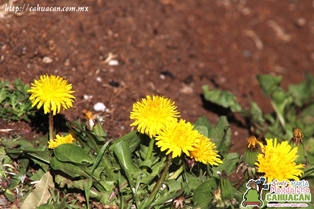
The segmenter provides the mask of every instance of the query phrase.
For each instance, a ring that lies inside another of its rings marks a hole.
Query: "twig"
[[[109,51],[107,58],[102,62],[107,63],[108,63],[112,60],[118,56],[114,54],[110,52]]]
[[[275,32],[277,36],[281,39],[286,42],[289,42],[291,40],[291,36],[285,33],[283,29],[274,21],[273,20],[269,20],[267,23]]]
[[[260,50],[264,49],[263,48],[263,44],[262,42],[255,32],[251,30],[245,30],[243,31],[244,35],[245,35],[251,38],[255,44],[257,49]]]
[[[0,132],[9,132],[15,130],[13,129],[0,129]]]

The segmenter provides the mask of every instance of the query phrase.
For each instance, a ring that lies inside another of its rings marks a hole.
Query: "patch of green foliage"
[[[23,139],[9,140],[3,140],[7,155],[17,161],[22,159],[28,163],[32,162],[39,168],[34,175],[29,175],[26,170],[18,172],[23,174],[33,181],[39,181],[42,176],[50,172],[54,175],[54,183],[59,186],[44,189],[50,190],[51,196],[47,204],[41,208],[79,208],[77,202],[71,201],[71,197],[77,195],[68,193],[67,190],[72,190],[84,195],[85,208],[90,208],[97,202],[105,206],[119,206],[119,208],[147,208],[151,206],[157,209],[170,208],[172,204],[171,199],[176,198],[184,194],[189,194],[186,200],[186,208],[192,208],[196,205],[202,208],[208,208],[213,198],[213,193],[222,180],[211,166],[200,164],[191,168],[184,167],[184,159],[178,159],[171,163],[169,158],[159,151],[160,148],[154,149],[151,159],[145,160],[146,153],[148,149],[147,136],[132,131],[120,138],[113,141],[107,139],[107,135],[98,121],[92,131],[86,128],[86,124],[79,121],[67,124],[70,130],[71,134],[75,135],[78,144],[63,144],[52,150],[47,148],[48,138],[44,137],[32,142]],[[231,132],[226,117],[222,117],[216,126],[211,125],[205,117],[200,117],[194,127],[203,134],[210,137],[228,161],[214,169],[225,170],[228,174],[235,169],[234,163],[229,163],[229,159],[234,162],[239,160],[239,155],[227,153],[230,146]],[[7,192],[24,185],[20,182],[5,190]],[[27,198],[32,192],[27,184],[23,186],[27,194]],[[173,172],[173,177],[169,179],[169,173],[164,170],[165,165]],[[57,198],[58,193],[67,193],[67,199]],[[161,182],[167,186],[160,191]],[[163,174],[167,178],[163,181],[159,180]],[[20,197],[14,197],[11,202],[15,201]],[[27,199],[22,199],[24,205]]]
[[[1,118],[6,121],[17,121],[22,120],[29,121],[29,117],[34,115],[36,111],[32,108],[32,104],[29,99],[29,95],[26,91],[30,88],[26,85],[24,84],[19,80],[15,80],[12,84],[11,82],[6,80],[2,80],[1,82],[0,80],[0,118]]]
[[[261,139],[270,138],[277,138],[278,141],[289,140],[293,139],[293,131],[295,127],[302,130],[304,138],[301,142],[302,146],[304,145],[305,165],[303,179],[308,180],[311,188],[313,191],[314,179],[313,180],[314,172],[314,125],[314,79],[312,74],[306,73],[305,80],[297,84],[290,85],[286,91],[280,86],[282,79],[280,76],[266,75],[258,75],[257,78],[261,89],[264,95],[269,99],[274,111],[269,114],[265,114],[258,105],[258,104],[252,101],[250,107],[246,109],[243,108],[234,94],[228,91],[214,89],[210,89],[208,85],[203,85],[204,96],[205,100],[230,110],[231,114],[239,114],[246,120],[246,125],[249,129],[252,135],[254,135]],[[313,209],[314,205],[313,200],[309,207]],[[302,154],[301,150],[298,154]]]
[[[234,94],[228,91],[214,89],[210,89],[207,85],[203,86],[204,96],[206,100],[221,106],[225,108],[229,108],[232,113],[239,114],[244,117],[248,127],[253,135],[259,136],[259,138],[277,138],[279,141],[284,140],[290,140],[293,136],[293,129],[297,128],[301,129],[304,135],[304,142],[307,153],[308,161],[314,161],[314,125],[314,80],[313,75],[307,73],[304,81],[289,86],[288,90],[284,90],[280,85],[282,80],[281,76],[265,75],[258,75],[257,78],[262,91],[267,98],[269,98],[274,111],[269,114],[264,114],[258,104],[251,100],[251,105],[248,109],[244,109],[240,104]]]

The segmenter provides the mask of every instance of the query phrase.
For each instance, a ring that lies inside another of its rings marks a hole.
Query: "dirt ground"
[[[143,1],[139,0],[127,1],[120,0],[112,1],[98,0],[38,1],[0,0],[0,79],[14,80],[19,79],[28,84],[41,75],[46,74],[60,75],[72,83],[76,98],[74,108],[62,112],[68,120],[73,120],[82,117],[82,110],[93,110],[93,106],[98,102],[104,103],[107,108],[106,112],[99,113],[106,116],[105,129],[114,137],[120,137],[131,130],[129,115],[133,103],[146,95],[158,94],[168,97],[175,101],[183,119],[193,122],[199,117],[205,115],[211,123],[216,124],[220,115],[226,114],[203,102],[201,86],[207,84],[213,88],[232,91],[244,107],[248,107],[250,100],[254,100],[267,112],[272,111],[268,100],[262,95],[256,79],[257,74],[272,74],[282,76],[285,89],[290,84],[302,81],[306,71],[314,72],[314,1],[288,0],[282,1],[270,0],[258,1],[236,0],[169,0]],[[245,147],[245,142],[249,135],[247,128],[236,121],[231,121],[233,147],[232,151],[242,152]],[[24,134],[31,139],[37,134],[31,126],[23,122],[8,123],[1,121],[0,128],[12,128],[15,132]],[[38,6],[43,7],[84,7],[85,12],[48,12],[34,11]],[[22,12],[13,12],[17,7],[24,8]]]

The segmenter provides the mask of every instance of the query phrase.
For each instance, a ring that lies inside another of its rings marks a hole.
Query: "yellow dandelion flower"
[[[48,148],[53,149],[54,149],[60,145],[62,144],[73,143],[75,142],[75,138],[70,134],[69,134],[66,136],[61,136],[57,134],[55,140],[50,140],[48,143]]]
[[[152,138],[159,134],[165,127],[165,124],[178,120],[176,118],[180,116],[179,112],[175,109],[177,108],[174,104],[174,102],[169,99],[162,96],[146,96],[146,98],[143,98],[142,101],[133,104],[133,108],[130,114],[130,118],[135,121],[130,126],[137,126],[137,129],[140,133],[145,134]]]
[[[71,94],[75,93],[72,90],[72,85],[62,78],[58,76],[50,75],[52,76],[46,75],[41,75],[39,80],[35,80],[30,89],[27,91],[31,93],[30,99],[33,107],[37,105],[38,110],[43,106],[45,115],[46,114],[52,111],[54,116],[55,114],[60,112],[61,106],[65,109],[72,107],[73,100],[75,97]]]
[[[156,138],[156,144],[161,150],[162,151],[168,150],[166,154],[168,155],[168,154],[172,152],[172,158],[179,156],[183,153],[184,153],[188,156],[190,156],[190,152],[194,150],[195,148],[195,141],[199,135],[198,131],[194,130],[192,124],[182,119],[181,119],[177,122],[169,122],[165,127],[164,131],[160,132],[158,136]]]
[[[275,179],[279,181],[284,181],[282,180],[288,181],[291,179],[295,180],[299,180],[299,176],[303,175],[303,170],[299,170],[304,166],[301,164],[296,164],[295,161],[298,157],[297,152],[298,151],[296,147],[292,149],[292,148],[288,143],[288,141],[284,141],[279,144],[277,142],[277,138],[273,139],[266,139],[267,144],[264,148],[262,153],[257,156],[257,161],[255,164],[258,168],[258,172],[265,173],[265,177],[267,178],[269,182]]]
[[[222,163],[222,160],[221,160],[217,150],[216,151],[216,146],[210,139],[203,135],[199,134],[198,140],[196,140],[196,142],[195,146],[196,146],[195,150],[191,151],[190,153],[190,157],[195,159],[197,161],[201,162],[205,164],[217,165],[220,163]]]

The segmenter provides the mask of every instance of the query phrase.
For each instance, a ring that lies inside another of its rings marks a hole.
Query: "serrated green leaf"
[[[202,184],[205,180],[203,178],[199,177],[196,176],[191,173],[187,172],[184,172],[184,178],[186,182],[187,186],[188,187],[184,190],[191,191],[193,191],[197,189],[198,186]]]
[[[128,179],[129,183],[133,186],[135,185],[133,176],[137,177],[141,172],[141,170],[137,167],[135,165],[132,160],[131,154],[131,150],[129,144],[129,142],[125,140],[120,140],[120,141],[116,143],[111,146],[116,157],[118,161],[118,162],[125,173]]]
[[[82,166],[72,165],[74,164],[69,163],[65,163],[61,162],[54,157],[54,158],[51,159],[50,164],[52,169],[62,171],[63,173],[68,175],[72,177],[73,178],[84,177],[88,177],[89,175],[83,170]]]
[[[309,125],[310,125],[314,124],[314,103],[310,103],[309,105],[305,107],[300,115],[300,116],[302,123]]]
[[[263,113],[262,111],[258,105],[258,104],[252,101],[251,102],[251,108],[249,110],[249,116],[253,122],[260,124],[262,124],[266,121],[265,120],[263,117]]]
[[[193,201],[195,206],[202,209],[208,209],[212,200],[213,196],[213,193],[217,187],[217,184],[215,179],[213,178],[206,181],[198,187],[195,191],[193,195]]]
[[[285,107],[286,106],[293,102],[292,96],[291,98],[290,95],[285,92],[282,88],[276,88],[278,89],[274,92],[273,93],[271,97],[272,101],[279,107],[281,107],[281,112],[283,112]]]
[[[196,130],[201,134],[207,137],[208,137],[208,130],[206,126],[196,125],[194,125],[194,129]]]
[[[114,142],[112,146],[110,146],[109,150],[112,151],[115,146],[115,144],[120,143],[120,141],[124,141],[128,144],[130,152],[132,153],[137,148],[141,141],[141,139],[137,131],[133,130],[122,137],[114,141]]]
[[[57,159],[62,162],[73,163],[73,164],[84,165],[91,165],[93,164],[95,159],[91,158],[83,149],[75,144],[62,144],[60,145],[54,149],[54,154]]]
[[[218,123],[217,124],[208,135],[212,142],[213,142],[216,144],[217,148],[220,152],[223,155],[227,153],[229,149],[231,141],[231,133],[230,126],[225,116],[221,116]]]
[[[86,124],[78,121],[76,121],[72,123],[67,123],[68,128],[69,126],[70,131],[74,133],[76,140],[79,142],[83,149],[89,149],[93,150],[97,153],[99,153],[100,149],[98,143],[104,141],[104,137],[95,135],[94,133],[88,130],[86,130]]]
[[[214,127],[213,127],[209,121],[207,120],[206,116],[202,116],[201,118],[200,116],[194,124],[196,126],[205,126],[207,129],[208,133],[210,133]],[[209,136],[207,135],[206,135],[207,137]]]
[[[15,190],[6,189],[4,193],[5,197],[11,202],[15,202],[16,198],[16,193],[12,191],[14,191]]]
[[[54,178],[56,184],[61,188],[78,189],[83,191],[84,190],[84,186],[86,183],[87,179],[73,180],[72,180],[61,175],[57,174]]]
[[[156,207],[157,206],[162,205],[166,202],[177,197],[183,193],[184,192],[184,188],[182,186],[181,182],[180,182],[176,180],[172,179],[173,180],[166,180],[165,183],[167,185],[167,189],[163,190],[165,191],[161,193],[160,197],[156,198],[156,200],[150,205],[153,206],[155,209]]]
[[[217,172],[222,172],[224,170],[227,174],[228,175],[235,171],[237,163],[239,162],[240,158],[238,153],[229,153],[224,159],[222,164],[220,164],[217,166],[212,168],[213,176],[217,178],[219,178],[219,176]]]
[[[36,170],[36,171],[29,179],[33,181],[39,181],[41,178],[47,171],[44,171],[43,169],[40,169]]]
[[[141,178],[137,179],[137,183],[142,183],[147,185],[157,176],[158,176],[164,167],[165,165],[166,157],[163,157],[149,168],[151,168],[151,173],[148,174],[150,175],[142,175]]]
[[[209,101],[216,104],[226,108],[230,108],[232,112],[241,112],[242,110],[242,108],[234,94],[228,91],[218,90],[210,90],[208,85],[204,85],[202,88],[204,93],[204,98]]]
[[[257,75],[257,79],[259,82],[259,84],[264,95],[270,98],[273,93],[277,90],[280,84],[282,79],[281,76],[277,76],[262,74],[264,75]]]
[[[289,87],[289,93],[293,98],[293,100],[298,107],[300,107],[305,103],[310,100],[311,96],[312,98],[314,94],[314,80],[313,76],[309,73],[308,74],[307,72],[305,81],[301,82],[297,84],[291,85]]]

